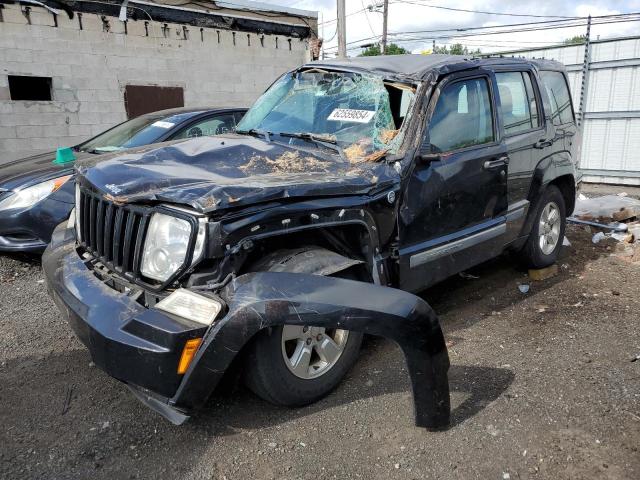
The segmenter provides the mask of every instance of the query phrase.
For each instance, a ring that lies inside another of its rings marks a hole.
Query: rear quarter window
[[[561,72],[549,71],[541,71],[540,74],[541,79],[550,101],[551,107],[551,116],[554,125],[559,125],[574,122],[574,114],[569,89],[565,77]]]

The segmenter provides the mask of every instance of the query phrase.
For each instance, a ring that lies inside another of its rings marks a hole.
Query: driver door
[[[477,70],[448,76],[437,86],[430,102],[427,114],[428,123],[422,149],[411,167],[408,178],[404,183],[399,219],[399,240],[400,288],[411,291],[418,291],[471,266],[482,262],[500,253],[506,228],[508,158],[506,148],[500,137],[494,100],[495,82],[493,72]]]

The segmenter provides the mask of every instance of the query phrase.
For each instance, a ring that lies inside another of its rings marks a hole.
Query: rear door
[[[527,64],[521,67],[495,68],[495,75],[498,93],[499,110],[504,141],[510,159],[507,186],[508,209],[511,219],[507,242],[516,238],[519,234],[529,205],[528,198],[534,172],[539,161],[550,153],[554,147],[553,133],[545,128],[541,97],[533,70]]]
[[[436,88],[429,105],[425,144],[440,158],[427,162],[417,157],[403,186],[402,203],[399,216],[399,243],[400,285],[403,289],[416,291],[498,254],[502,248],[501,238],[505,231],[505,215],[507,207],[507,175],[509,160],[499,134],[495,105],[495,82],[492,72],[483,69],[447,76]]]

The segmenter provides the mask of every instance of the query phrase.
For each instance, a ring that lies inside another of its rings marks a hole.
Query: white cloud
[[[415,5],[425,0],[390,0],[388,30],[393,33],[410,31],[499,25],[541,21],[545,18],[486,15],[478,13],[452,11]],[[610,0],[604,5],[600,2],[591,4],[574,1],[540,0],[484,0],[437,0],[429,4],[464,9],[508,13],[578,17],[608,15],[640,11],[640,0]],[[568,38],[585,33],[585,26],[526,32],[506,33],[498,35],[480,35],[455,39],[436,39],[437,44],[443,45],[458,42],[474,49],[479,47],[483,52],[504,51],[559,43]],[[363,8],[377,3],[381,5],[381,0],[346,0],[347,24],[347,42],[367,39],[350,45],[350,55],[359,53],[356,45],[377,41],[382,29],[382,14],[374,12],[362,12]],[[634,35],[640,30],[640,22],[599,24],[592,27],[592,38],[604,38]],[[336,18],[335,0],[301,0],[287,3],[288,7],[319,11],[319,21],[330,21]],[[330,50],[337,45],[335,21],[319,26],[319,35],[325,39],[325,47]],[[411,42],[399,41],[400,45],[415,52],[431,48],[432,38],[427,38]],[[285,4],[284,0],[261,0],[274,4]],[[414,37],[427,37],[427,33],[414,35]],[[390,41],[402,38],[391,35]],[[442,36],[442,33],[431,33],[435,36]]]

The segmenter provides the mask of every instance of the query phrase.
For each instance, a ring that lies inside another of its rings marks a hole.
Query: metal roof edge
[[[214,3],[231,9],[242,8],[240,9],[256,10],[268,12],[281,13],[303,16],[318,19],[318,12],[316,11],[300,9],[284,6],[264,3],[265,2],[260,2],[244,0],[233,0],[231,1],[214,1]]]

